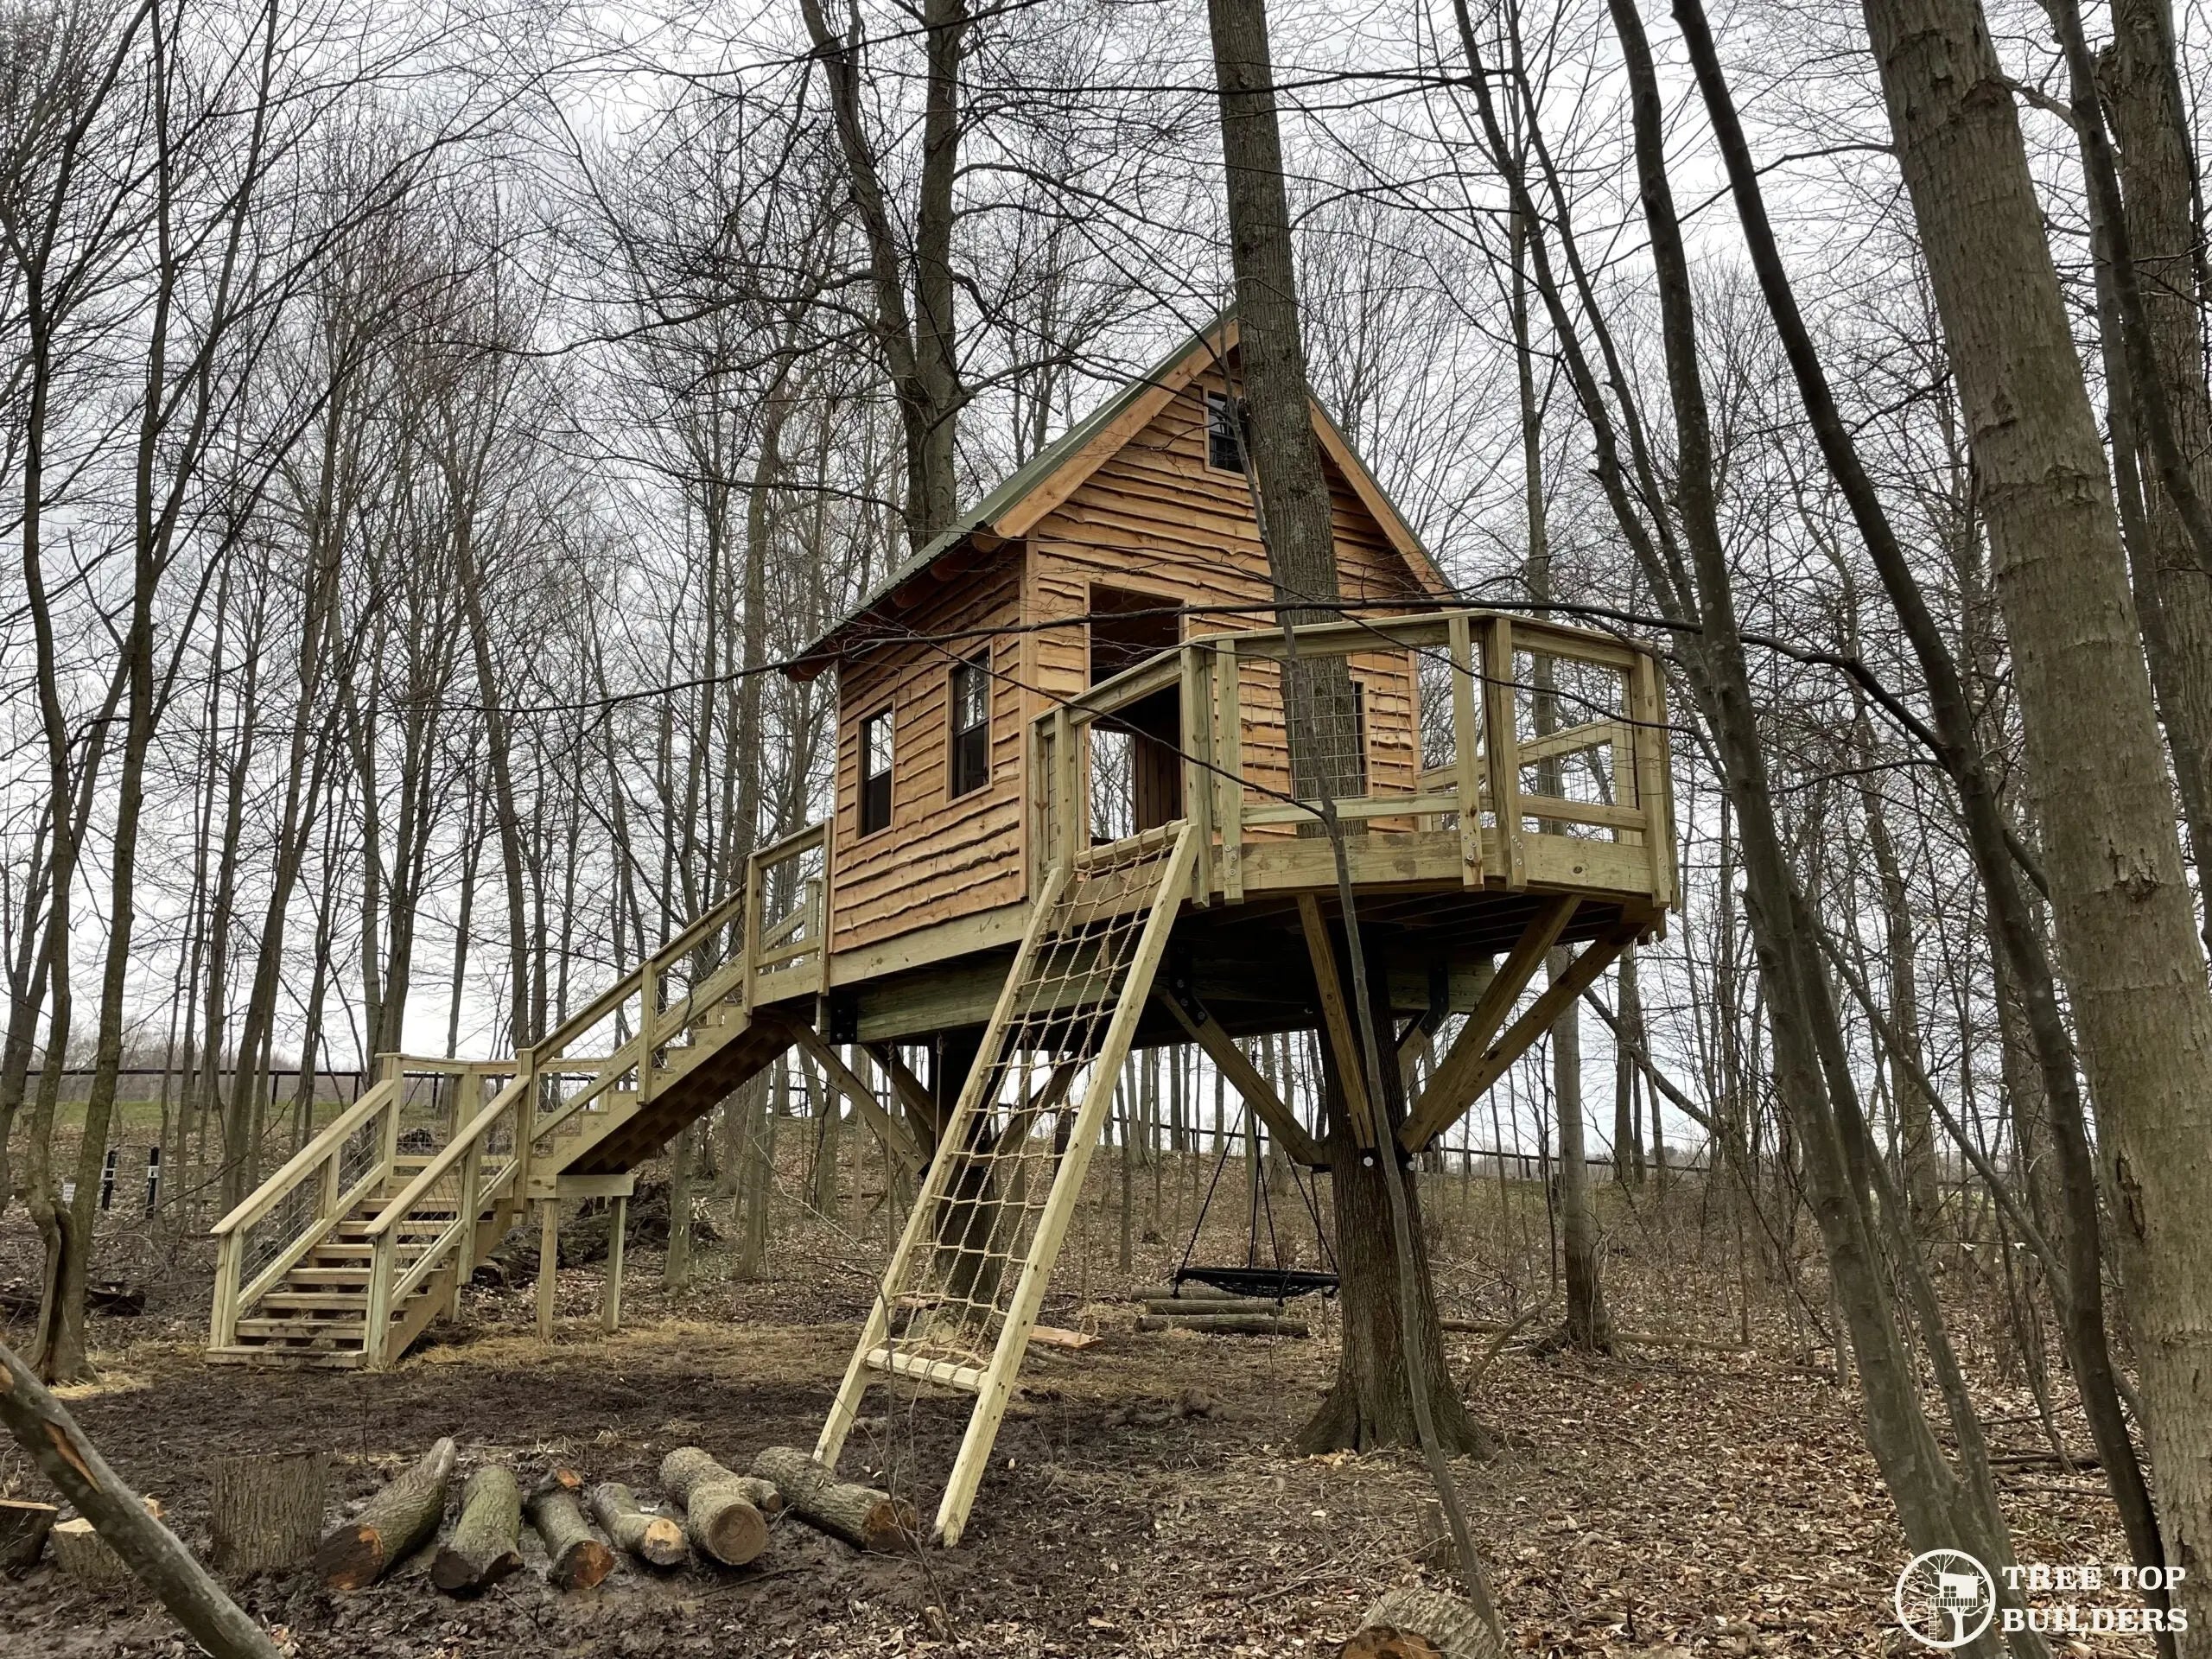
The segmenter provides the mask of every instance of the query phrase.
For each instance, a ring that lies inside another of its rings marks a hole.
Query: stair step
[[[298,1310],[311,1314],[320,1312],[359,1313],[365,1311],[366,1287],[351,1292],[328,1289],[272,1290],[262,1295],[257,1306],[268,1309]]]
[[[358,1341],[364,1336],[366,1318],[359,1314],[349,1319],[327,1319],[300,1316],[239,1319],[235,1327],[238,1336],[270,1338],[346,1338]]]
[[[365,1285],[370,1275],[369,1267],[365,1263],[358,1266],[315,1265],[296,1267],[287,1274],[285,1283],[302,1286],[326,1285],[333,1286]]]
[[[270,1365],[285,1369],[359,1369],[366,1357],[359,1348],[312,1350],[241,1344],[229,1346],[210,1346],[205,1352],[209,1363]]]

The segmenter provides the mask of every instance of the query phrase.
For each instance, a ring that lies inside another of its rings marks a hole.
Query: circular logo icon
[[[1893,1601],[1899,1624],[1914,1640],[1929,1648],[1942,1650],[1957,1649],[1979,1638],[1990,1626],[1997,1608],[1996,1587],[1992,1575],[1975,1557],[1956,1549],[1937,1549],[1921,1554],[1908,1563],[1897,1579]]]

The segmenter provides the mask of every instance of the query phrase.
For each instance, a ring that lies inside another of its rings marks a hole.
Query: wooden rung
[[[932,1361],[880,1346],[869,1351],[866,1362],[871,1368],[973,1393],[980,1391],[984,1374],[981,1368],[944,1361]]]

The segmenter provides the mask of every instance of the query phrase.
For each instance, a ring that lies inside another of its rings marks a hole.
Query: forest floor
[[[1398,1453],[1298,1457],[1289,1443],[1335,1370],[1332,1308],[1313,1341],[1139,1334],[1113,1290],[1160,1277],[1179,1248],[1154,1241],[1127,1274],[1109,1271],[1104,1218],[1074,1241],[1051,1320],[1095,1325],[1107,1339],[1077,1356],[1033,1351],[962,1545],[912,1555],[863,1555],[786,1519],[755,1566],[652,1576],[626,1564],[595,1591],[556,1596],[530,1566],[473,1603],[435,1592],[420,1556],[374,1591],[336,1596],[303,1581],[260,1578],[237,1586],[243,1602],[315,1659],[462,1659],[462,1656],[1110,1656],[1332,1654],[1381,1590],[1427,1576],[1429,1484],[1417,1459]],[[1636,1248],[1617,1233],[1610,1294],[1623,1329],[1702,1332],[1716,1347],[1629,1349],[1615,1357],[1548,1357],[1455,1335],[1449,1358],[1478,1417],[1503,1434],[1502,1455],[1454,1466],[1510,1633],[1530,1653],[1625,1656],[1870,1655],[1907,1651],[1890,1599],[1908,1551],[1859,1429],[1856,1390],[1801,1351],[1786,1321],[1755,1307],[1751,1349],[1729,1352],[1728,1276]],[[596,1329],[597,1268],[563,1270],[556,1339],[536,1339],[528,1289],[472,1290],[459,1328],[386,1375],[213,1369],[201,1362],[194,1272],[183,1270],[142,1319],[96,1320],[102,1381],[72,1393],[72,1410],[127,1481],[158,1497],[186,1542],[204,1547],[208,1471],[219,1457],[319,1447],[333,1454],[333,1503],[359,1498],[442,1434],[459,1440],[463,1467],[496,1457],[525,1474],[554,1461],[651,1491],[664,1452],[695,1442],[741,1469],[761,1446],[812,1442],[868,1294],[867,1249],[804,1234],[783,1241],[771,1279],[740,1283],[719,1248],[704,1252],[696,1287],[673,1300],[658,1289],[658,1253],[632,1255],[625,1330],[610,1339]],[[2124,1560],[2098,1477],[2051,1464],[2026,1396],[1992,1385],[1986,1400],[2020,1560],[2058,1564]],[[159,1606],[134,1595],[88,1595],[45,1566],[0,1589],[0,1654],[66,1657],[188,1652]],[[851,1443],[844,1472],[929,1494],[956,1446],[965,1398],[909,1401]],[[1480,1311],[1510,1234],[1440,1244],[1440,1281],[1454,1312]],[[0,1492],[38,1493],[38,1474],[11,1446],[0,1454]],[[2147,1654],[2148,1640],[2084,1634],[2062,1654]],[[1212,1408],[1205,1416],[1161,1410],[1196,1389]],[[22,1264],[20,1234],[0,1237],[0,1273]]]

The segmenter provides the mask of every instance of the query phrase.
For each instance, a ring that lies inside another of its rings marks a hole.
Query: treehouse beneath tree
[[[211,1357],[383,1368],[457,1300],[471,1271],[533,1204],[541,1225],[540,1325],[550,1333],[556,1206],[565,1198],[627,1199],[639,1164],[794,1046],[815,1060],[919,1190],[816,1451],[833,1467],[872,1377],[972,1393],[976,1405],[937,1513],[940,1538],[958,1538],[1123,1063],[1133,1046],[1197,1041],[1292,1158],[1318,1167],[1347,1145],[1370,1163],[1387,1136],[1408,1154],[1439,1138],[1633,939],[1660,929],[1675,892],[1666,721],[1656,661],[1648,649],[1597,632],[1461,607],[1394,507],[1317,405],[1341,582],[1338,620],[1280,627],[1229,403],[1239,373],[1235,326],[1226,321],[1195,338],[1002,484],[802,654],[795,675],[836,674],[839,708],[834,809],[825,821],[749,856],[744,886],[523,1054],[490,1062],[383,1056],[378,1083],[222,1222]],[[1325,743],[1357,787],[1334,802],[1384,1061],[1385,1107],[1431,1050],[1404,1109],[1378,1113],[1367,1097],[1334,844],[1292,789],[1292,737]],[[1344,1109],[1317,1138],[1244,1058],[1234,1037],[1318,1030]],[[1286,729],[1286,674],[1348,674],[1331,730]],[[1516,1016],[1548,950],[1584,946]],[[1450,1014],[1466,1015],[1442,1054],[1431,1043]],[[607,1322],[619,1317],[620,1264],[609,1272]],[[878,1095],[853,1047],[881,1070]]]

